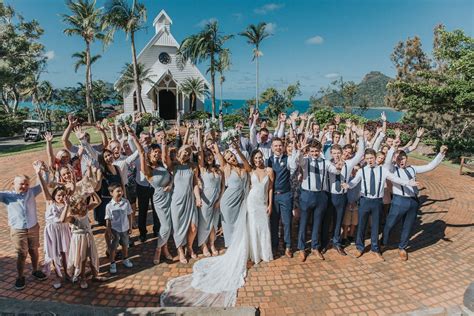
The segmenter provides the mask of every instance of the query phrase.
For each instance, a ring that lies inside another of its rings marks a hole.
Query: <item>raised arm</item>
[[[227,164],[221,152],[220,151],[218,146],[217,143],[213,143],[212,147],[213,149],[214,156],[218,159],[221,170],[224,170],[224,168]]]
[[[406,146],[402,149],[408,153],[414,151],[417,147],[424,133],[424,128],[419,128],[416,133],[416,137],[414,141],[411,145],[407,146]]]
[[[162,153],[162,160],[166,166],[168,170],[169,171],[173,170],[174,165],[173,161],[170,156],[166,138],[163,138],[161,145]]]
[[[198,163],[199,167],[203,168],[205,167],[205,163],[204,161],[205,157],[204,153],[204,149],[202,145],[201,130],[201,126],[196,126],[197,130],[197,139],[198,157]]]
[[[36,175],[41,187],[42,192],[46,201],[51,201],[53,200],[51,195],[48,189],[47,188],[47,184],[45,180],[42,175],[43,167],[44,165],[42,161],[36,161],[33,163],[33,167],[35,171]]]
[[[95,126],[95,127],[99,132],[101,135],[102,144],[104,149],[107,148],[108,144],[108,140],[107,135],[105,129],[101,124],[102,123],[97,122]]]
[[[252,167],[251,166],[244,155],[242,153],[240,149],[240,146],[234,143],[232,143],[232,145],[235,149],[238,156],[241,160],[243,165],[243,169],[247,172],[251,172],[252,171]]]
[[[151,171],[147,163],[146,158],[146,154],[144,149],[142,145],[139,141],[136,135],[132,129],[127,125],[125,126],[126,130],[129,136],[132,140],[134,144],[135,148],[136,147],[140,157],[140,168],[142,168],[138,171],[141,172],[147,177],[151,176]]]
[[[62,142],[64,147],[70,151],[73,146],[69,139],[71,133],[75,127],[79,125],[78,121],[79,120],[72,115],[69,115],[68,118],[68,125],[65,130],[62,136]]]
[[[250,128],[249,137],[250,135],[250,143],[252,147],[252,149],[257,148],[258,145],[257,140],[256,123],[259,116],[258,112],[257,112],[252,115],[252,120]]]
[[[52,146],[53,135],[51,132],[47,132],[44,134],[44,138],[46,142],[46,150],[48,159],[48,163],[51,168],[55,168],[55,159]]]
[[[428,164],[420,166],[411,166],[415,169],[416,173],[423,173],[431,171],[437,167],[442,161],[446,154],[448,147],[444,145],[440,147],[440,151],[436,157]]]
[[[183,142],[184,145],[188,145],[189,143],[189,138],[190,134],[191,124],[190,122],[185,122],[185,128],[186,126],[185,134]]]

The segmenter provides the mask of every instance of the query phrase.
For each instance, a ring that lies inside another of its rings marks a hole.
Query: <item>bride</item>
[[[263,155],[261,151],[257,150],[251,154],[251,190],[245,193],[245,199],[241,205],[230,244],[225,254],[220,256],[201,259],[194,264],[192,274],[176,278],[169,281],[165,290],[161,296],[161,306],[186,306],[215,307],[228,307],[235,306],[238,289],[244,285],[247,272],[247,262],[250,258],[256,265],[262,260],[267,262],[273,259],[269,226],[269,217],[272,205],[273,171],[269,168],[265,168]],[[243,163],[246,168],[241,168],[249,170],[249,164],[244,159]],[[224,173],[229,174],[230,170],[225,170],[227,165],[223,165]],[[233,143],[234,148],[238,147]]]

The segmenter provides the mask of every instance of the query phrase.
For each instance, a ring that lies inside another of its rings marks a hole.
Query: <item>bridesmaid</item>
[[[132,138],[138,150],[140,157],[140,170],[145,176],[147,180],[154,189],[153,199],[154,209],[158,217],[160,224],[158,235],[157,244],[155,251],[153,262],[157,266],[160,262],[162,251],[164,256],[168,261],[173,259],[169,252],[167,244],[172,231],[171,208],[171,200],[172,180],[171,175],[168,169],[163,163],[167,154],[166,145],[166,140],[162,138],[161,149],[159,144],[151,144],[147,154],[137,137],[131,128],[127,126],[127,131]]]
[[[231,150],[226,150],[222,156],[217,144],[214,144],[213,153],[217,156],[221,170],[224,173],[226,188],[220,201],[220,206],[222,218],[221,217],[226,248],[231,244],[234,227],[236,222],[241,208],[241,204],[244,200],[248,185],[248,173],[252,171],[252,168],[240,150],[240,146],[233,143],[232,146],[240,159],[243,163],[240,165],[236,156]]]
[[[216,237],[215,227],[217,226],[219,217],[219,203],[221,196],[224,191],[224,178],[221,170],[216,166],[215,159],[213,152],[206,148],[202,148],[201,131],[199,127],[197,130],[197,140],[199,151],[199,156],[200,186],[200,193],[202,204],[198,211],[199,218],[198,225],[198,244],[202,249],[204,256],[208,257],[212,254],[209,252],[208,241],[213,256],[217,256],[218,254],[214,244]]]
[[[187,246],[187,251],[191,258],[196,259],[197,257],[192,248],[193,242],[197,232],[198,217],[196,207],[201,207],[201,201],[198,184],[198,170],[191,161],[192,151],[190,146],[185,145],[178,149],[175,160],[173,160],[165,153],[166,158],[165,163],[172,171],[174,179],[173,182],[174,187],[171,199],[171,216],[173,227],[173,237],[178,250],[179,260],[182,263],[188,263],[184,250],[184,246]]]

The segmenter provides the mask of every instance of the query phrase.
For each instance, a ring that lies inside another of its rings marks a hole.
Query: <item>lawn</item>
[[[13,145],[9,147],[0,147],[0,157],[10,156],[21,153],[38,151],[41,150],[45,150],[46,146],[45,141],[41,141],[37,142],[28,142],[22,143],[18,145]],[[91,135],[91,143],[101,143],[101,138],[100,134],[95,128],[91,127],[85,130]],[[58,148],[62,148],[61,135],[56,135],[53,140],[53,148],[57,149]],[[70,139],[73,144],[79,144],[79,142],[74,134],[72,132]],[[22,140],[19,141],[22,142]]]

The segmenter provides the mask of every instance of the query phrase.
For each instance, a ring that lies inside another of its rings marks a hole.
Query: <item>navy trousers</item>
[[[341,247],[341,231],[342,223],[344,216],[345,210],[347,203],[347,196],[344,192],[343,194],[331,194],[330,196],[333,212],[333,233],[332,242],[335,247]]]
[[[369,216],[371,216],[372,221],[371,224],[371,251],[379,252],[378,240],[380,216],[383,210],[383,198],[372,199],[361,197],[360,201],[358,217],[358,225],[356,241],[356,246],[359,251],[363,251],[365,247],[365,232]]]
[[[392,204],[388,215],[383,233],[383,241],[384,245],[388,245],[389,236],[391,229],[396,225],[399,220],[403,220],[402,227],[401,236],[399,245],[399,249],[404,249],[407,247],[410,236],[417,217],[417,212],[419,208],[419,204],[417,200],[413,197],[406,197],[398,195],[394,195],[392,200]]]
[[[323,191],[315,192],[304,190],[302,188],[299,200],[300,204],[300,217],[298,237],[298,250],[305,250],[306,236],[306,228],[309,216],[312,214],[313,218],[311,245],[312,249],[319,249],[320,245],[320,240],[319,233],[320,235],[321,224],[327,208],[328,200],[327,192]]]
[[[284,233],[284,242],[286,248],[291,248],[291,231],[292,221],[293,213],[292,215],[293,203],[293,196],[291,191],[281,194],[274,194],[273,199],[272,212],[270,216],[271,235],[272,241],[272,248],[277,250],[279,243],[279,228],[280,218],[283,225]]]

